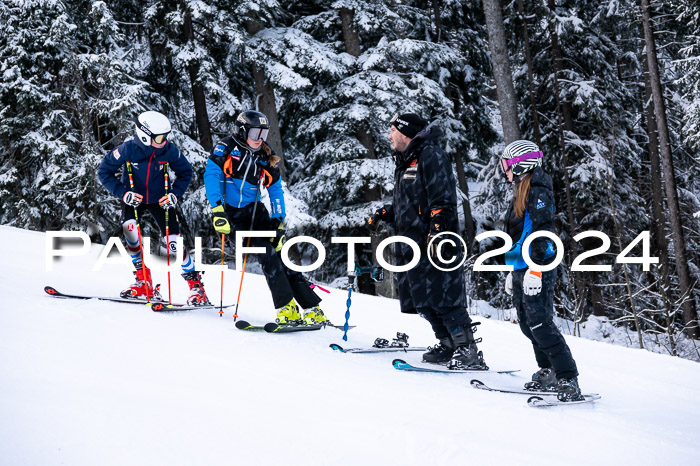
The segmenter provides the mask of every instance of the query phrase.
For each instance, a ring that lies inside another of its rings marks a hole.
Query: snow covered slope
[[[0,310],[0,465],[344,465],[540,464],[544,463],[665,465],[696,464],[700,449],[697,440],[700,423],[700,365],[694,362],[567,336],[580,370],[583,391],[601,393],[604,397],[594,404],[538,409],[526,406],[526,396],[476,391],[469,386],[470,376],[404,373],[390,367],[394,354],[357,355],[332,352],[327,345],[342,342],[342,332],[335,329],[285,335],[237,331],[230,311],[221,319],[215,310],[158,314],[141,305],[56,299],[43,294],[47,283],[64,292],[115,294],[132,279],[128,270],[108,265],[99,274],[90,271],[102,248],[95,245],[88,255],[58,260],[52,273],[44,271],[44,234],[0,226],[5,264],[0,270],[0,290],[4,298]],[[407,332],[413,345],[433,344],[430,326],[419,317],[400,315],[396,301],[353,293],[349,345],[370,345],[376,337],[391,338],[398,331]],[[486,361],[493,368],[523,370],[515,376],[480,375],[487,384],[520,386],[536,368],[529,343],[513,323],[484,320],[479,330]],[[262,323],[275,317],[263,276],[246,274],[240,314],[243,319]],[[331,289],[322,306],[334,323],[343,324],[347,291]],[[225,276],[225,302],[235,301],[240,274],[230,271]],[[210,296],[218,300],[219,274],[206,274],[204,280]],[[184,301],[187,287],[179,276],[173,276],[173,300]],[[420,361],[420,352],[400,356],[412,363]],[[156,281],[166,283],[165,273],[155,272]]]

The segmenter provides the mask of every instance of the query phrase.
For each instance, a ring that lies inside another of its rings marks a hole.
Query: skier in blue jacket
[[[507,275],[505,289],[513,298],[522,332],[531,341],[539,369],[532,377],[532,381],[525,384],[525,388],[531,390],[543,390],[557,392],[559,401],[577,401],[583,399],[578,383],[578,370],[569,347],[553,320],[554,312],[554,289],[556,278],[556,269],[544,272],[532,270],[523,259],[522,246],[525,240],[530,234],[540,231],[554,232],[554,199],[551,177],[542,170],[541,166],[543,154],[535,143],[525,140],[518,140],[511,143],[505,148],[500,160],[502,170],[508,181],[514,185],[514,196],[506,214],[505,231],[513,239],[513,246],[505,255],[505,264],[513,266],[513,271]],[[539,265],[549,264],[556,254],[553,242],[546,237],[537,237],[531,244],[528,252],[533,262]]]
[[[216,144],[209,158],[204,175],[204,181],[207,198],[212,208],[214,229],[219,233],[228,235],[238,230],[249,231],[255,210],[253,230],[273,230],[277,232],[276,236],[269,240],[265,238],[251,238],[251,246],[264,247],[266,252],[258,257],[269,286],[277,313],[277,322],[283,324],[297,324],[303,322],[309,324],[327,322],[327,318],[318,306],[321,300],[313,291],[310,284],[301,273],[293,271],[284,266],[278,254],[283,245],[284,235],[285,206],[280,171],[277,165],[280,160],[265,141],[269,131],[269,124],[266,116],[258,111],[248,110],[238,114],[232,135],[224,138]],[[271,213],[260,200],[259,183],[266,188],[270,199]],[[297,303],[305,311],[302,319]]]
[[[101,182],[109,192],[121,200],[121,220],[127,248],[131,256],[135,269],[136,282],[120,293],[123,298],[134,298],[148,295],[158,299],[162,299],[158,290],[153,288],[150,269],[143,267],[140,249],[140,238],[136,227],[135,210],[140,218],[147,210],[153,216],[164,238],[165,236],[165,210],[174,208],[187,189],[192,178],[192,167],[180,150],[168,140],[172,127],[166,115],[153,111],[148,111],[139,115],[136,121],[136,137],[107,152],[98,169],[98,176]],[[195,271],[194,262],[187,250],[183,246],[182,257],[183,277],[189,285],[191,293],[187,301],[191,305],[202,305],[209,304],[199,272]],[[180,229],[177,214],[169,221],[169,253],[177,256],[177,241],[180,235]],[[164,170],[166,163],[176,177],[166,196]],[[131,165],[133,185],[131,189],[127,164]],[[120,179],[116,175],[121,168],[123,170]]]

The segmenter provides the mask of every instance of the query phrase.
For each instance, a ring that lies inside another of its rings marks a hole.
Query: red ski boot
[[[157,301],[163,301],[159,291],[160,285],[157,285],[154,289],[152,282],[150,269],[146,267],[144,268],[139,264],[134,264],[137,269],[133,272],[136,279],[135,283],[131,285],[120,293],[121,298],[136,299],[145,299],[147,294],[150,300]]]
[[[181,275],[187,282],[190,289],[190,295],[187,300],[187,304],[191,306],[201,306],[212,305],[208,299],[202,282],[200,273],[196,271],[185,273]]]

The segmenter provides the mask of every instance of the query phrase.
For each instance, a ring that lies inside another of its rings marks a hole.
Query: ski
[[[235,324],[236,328],[243,330],[252,331],[265,331],[264,326],[257,326],[253,325],[246,321],[241,320],[237,320]]]
[[[582,396],[584,396],[584,400],[576,401],[570,401],[564,402],[560,401],[555,398],[550,398],[546,399],[539,396],[531,396],[527,401],[528,405],[532,407],[546,407],[567,405],[571,405],[587,403],[595,401],[601,398],[601,395],[597,394],[587,394]]]
[[[521,389],[500,388],[496,388],[485,385],[484,383],[475,379],[470,382],[472,387],[483,390],[505,393],[530,395],[532,397],[528,400],[528,404],[532,398],[540,398],[543,396],[552,397],[552,396],[556,397],[557,393],[557,390],[549,391],[544,391]],[[596,400],[602,397],[596,393],[582,394],[587,400],[578,402],[578,403]],[[559,404],[576,403],[574,402],[557,402],[553,404]],[[548,401],[549,405],[553,405],[552,401]],[[538,406],[544,406],[535,404]]]
[[[540,395],[541,396],[556,396],[557,392],[556,390],[552,391],[535,390],[503,388],[496,388],[488,386],[479,380],[473,379],[470,383],[473,388],[489,391],[514,394]]]
[[[299,325],[280,325],[276,323],[271,322],[264,325],[264,330],[269,333],[288,333],[306,331],[310,331],[319,330],[325,327],[325,326],[321,324]]]
[[[502,370],[498,371],[494,370],[481,370],[477,369],[469,370],[454,370],[433,368],[421,366],[414,366],[400,359],[394,359],[392,363],[393,367],[398,370],[435,373],[452,374],[461,374],[488,373],[511,374],[520,370]]]
[[[49,286],[45,286],[44,291],[49,295],[56,298],[77,299],[86,300],[95,299],[103,301],[123,303],[132,304],[149,305],[153,311],[158,312],[185,311],[199,309],[206,309],[219,308],[220,306],[216,305],[194,306],[190,306],[186,304],[178,303],[169,304],[162,301],[151,301],[150,303],[143,299],[133,298],[110,297],[85,295],[67,294],[60,292],[53,287]],[[231,307],[236,305],[232,304],[222,306],[225,308]]]
[[[306,325],[302,324],[298,325],[282,325],[272,322],[267,323],[263,325],[254,325],[246,321],[238,320],[235,325],[237,329],[249,331],[265,331],[269,333],[291,333],[295,332],[319,330],[328,327],[336,328],[342,330],[343,330],[343,326],[337,326],[329,324],[314,324]],[[349,329],[354,328],[354,326],[350,326]]]
[[[345,353],[372,353],[395,352],[424,351],[422,352],[428,351],[426,347],[377,347],[355,348],[344,348],[337,344],[330,344],[330,348],[334,350],[339,351]]]

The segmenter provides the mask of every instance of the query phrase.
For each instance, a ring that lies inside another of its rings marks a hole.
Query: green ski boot
[[[302,319],[297,306],[293,298],[288,304],[281,308],[277,310],[277,315],[276,322],[281,325],[284,324],[297,324],[301,323]]]
[[[318,305],[315,308],[305,309],[303,319],[305,324],[308,325],[326,323],[330,323],[323,312]]]

